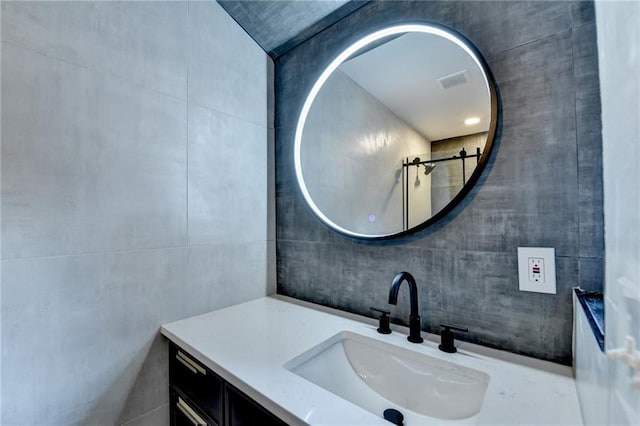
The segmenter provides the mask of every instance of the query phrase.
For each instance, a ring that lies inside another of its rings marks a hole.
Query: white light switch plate
[[[527,247],[518,247],[518,257],[519,287],[520,291],[537,292],[541,293],[556,294],[555,252],[555,248]]]

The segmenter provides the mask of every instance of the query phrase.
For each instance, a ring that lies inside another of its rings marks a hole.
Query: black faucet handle
[[[390,311],[374,307],[370,307],[371,310],[378,312],[382,314],[379,319],[379,326],[377,330],[379,334],[391,334],[390,323]]]
[[[446,324],[441,323],[440,326],[446,330],[454,330],[462,332],[468,332],[468,328],[454,325]]]
[[[446,324],[441,324],[439,325],[444,328],[441,332],[441,343],[439,346],[439,350],[449,353],[453,353],[458,352],[454,344],[454,334],[453,330],[464,332],[468,332],[468,328]]]

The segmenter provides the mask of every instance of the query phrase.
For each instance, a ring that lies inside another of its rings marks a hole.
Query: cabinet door
[[[170,384],[184,393],[189,400],[194,402],[208,417],[221,424],[223,423],[222,409],[223,403],[223,380],[209,369],[200,363],[191,355],[177,346],[172,344],[170,348]]]
[[[228,426],[288,426],[282,421],[258,404],[238,390],[234,388],[229,384],[225,384],[226,410],[226,420],[225,424]]]
[[[210,419],[192,402],[188,398],[184,397],[172,389],[170,393],[170,426],[218,426],[218,424]]]

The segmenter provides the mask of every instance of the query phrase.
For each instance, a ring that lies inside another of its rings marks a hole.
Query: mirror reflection
[[[296,170],[301,189],[312,209],[325,223],[342,233],[363,238],[376,238],[399,234],[421,225],[448,207],[468,183],[487,152],[492,119],[493,92],[481,61],[467,43],[437,27],[413,26],[413,32],[401,27],[378,33],[345,51],[325,72],[312,91],[303,110],[296,136]]]

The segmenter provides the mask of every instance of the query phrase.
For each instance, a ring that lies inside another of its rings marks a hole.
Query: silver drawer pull
[[[178,351],[176,355],[176,359],[189,369],[195,374],[200,373],[206,376],[206,371],[204,368],[180,351]]]
[[[177,407],[191,422],[192,422],[194,426],[207,426],[207,423],[190,407],[178,396]]]

